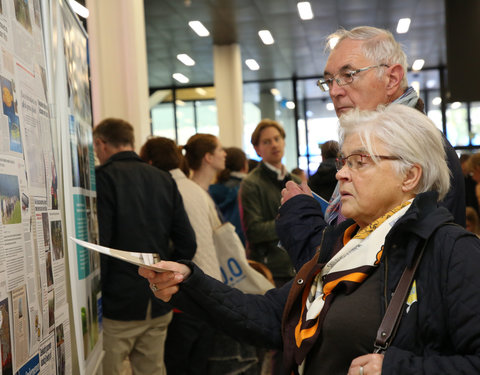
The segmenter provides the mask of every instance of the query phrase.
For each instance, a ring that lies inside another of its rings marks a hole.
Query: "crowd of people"
[[[109,118],[94,127],[94,148],[101,165],[96,170],[100,245],[153,254],[159,273],[102,256],[102,284],[104,327],[104,373],[120,374],[127,358],[134,374],[243,374],[247,375],[318,374],[376,375],[381,374],[471,374],[480,372],[480,299],[475,297],[479,280],[480,248],[478,211],[480,188],[480,153],[470,157],[463,166],[451,144],[423,112],[423,102],[406,80],[407,60],[401,46],[387,30],[364,26],[350,30],[340,29],[328,38],[339,38],[330,52],[319,88],[329,93],[339,120],[338,142],[333,140],[320,144],[322,161],[312,177],[297,169],[289,172],[283,163],[286,135],[282,125],[271,119],[262,119],[251,135],[251,142],[261,161],[252,167],[241,148],[223,147],[216,135],[196,133],[182,146],[165,137],[152,137],[144,144],[138,156],[133,150],[133,127],[124,120]],[[267,267],[275,285],[265,293],[252,294],[228,285],[218,259],[215,232],[224,222],[231,222],[248,258]],[[410,270],[413,277],[407,282],[406,297],[398,303],[397,328],[386,343],[378,344],[385,316],[392,316],[392,300]],[[324,211],[313,193],[329,203]]]

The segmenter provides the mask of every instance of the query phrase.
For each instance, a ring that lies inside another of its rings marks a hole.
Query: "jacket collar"
[[[102,167],[110,164],[115,161],[132,160],[133,160],[141,162],[145,162],[133,151],[122,151],[113,155],[103,164],[98,167]]]

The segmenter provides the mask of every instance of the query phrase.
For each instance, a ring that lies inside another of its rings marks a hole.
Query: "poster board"
[[[71,336],[64,236],[62,189],[59,183],[59,151],[54,128],[55,120],[51,109],[52,103],[48,85],[44,35],[45,25],[42,10],[43,3],[39,0],[0,0],[0,86],[2,94],[0,113],[0,337],[1,360],[0,367],[2,374],[70,374],[72,370]]]

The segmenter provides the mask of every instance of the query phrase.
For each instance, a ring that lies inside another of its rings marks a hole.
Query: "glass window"
[[[471,141],[472,145],[476,146],[480,146],[480,102],[472,102],[470,106],[470,110],[471,130]]]
[[[156,136],[160,136],[176,140],[175,127],[174,110],[173,103],[163,103],[156,106],[151,110],[152,124],[152,134]]]
[[[455,102],[447,105],[446,115],[447,123],[446,135],[452,146],[468,146],[469,144],[468,122],[467,113],[467,108],[465,103]]]
[[[215,100],[204,100],[200,101],[196,101],[195,103],[197,122],[197,131],[200,133],[205,133],[212,134],[218,136],[219,134],[219,127],[217,123],[217,109]]]
[[[177,105],[176,109],[177,125],[177,130],[178,138],[177,143],[184,146],[190,137],[196,133],[195,125],[194,102],[184,102],[181,105]]]

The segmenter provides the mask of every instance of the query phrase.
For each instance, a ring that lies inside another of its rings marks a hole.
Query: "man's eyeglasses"
[[[358,69],[352,70],[344,70],[339,72],[335,75],[333,77],[322,80],[317,80],[317,85],[322,91],[326,92],[330,90],[333,85],[333,80],[340,86],[350,85],[353,81],[355,76],[359,73],[373,68],[386,67],[390,67],[385,64],[380,64],[378,65],[374,65]]]
[[[336,167],[337,171],[341,170],[345,164],[352,170],[357,170],[368,164],[372,164],[371,163],[370,159],[375,158],[382,160],[399,160],[399,158],[395,156],[373,155],[355,153],[345,157],[338,157],[336,160]],[[365,160],[368,159],[368,161]]]

